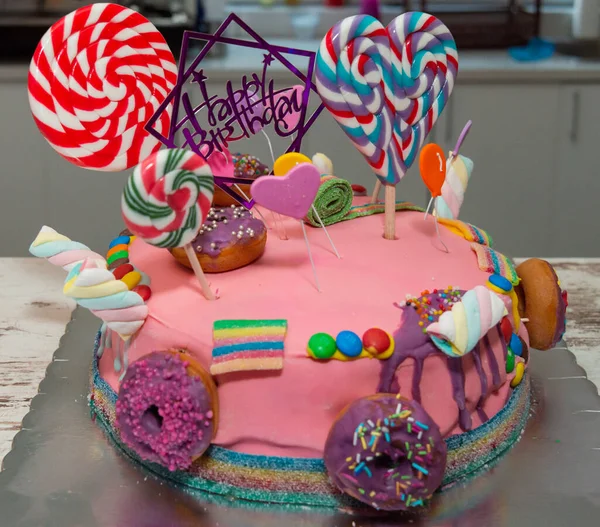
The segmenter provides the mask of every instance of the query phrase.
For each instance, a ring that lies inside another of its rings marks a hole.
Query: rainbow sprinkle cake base
[[[97,365],[98,336],[96,340],[91,375],[91,392],[90,403],[92,415],[110,439],[123,453],[157,475],[174,483],[207,493],[217,498],[221,497],[289,506],[301,506],[320,507],[342,510],[362,510],[365,506],[340,492],[329,482],[323,460],[319,458],[289,458],[241,454],[214,445],[186,471],[170,472],[161,466],[143,461],[120,441],[119,430],[115,426],[115,408],[117,394],[100,376]],[[528,419],[530,408],[530,380],[527,374],[523,381],[513,392],[506,406],[488,422],[471,431],[446,439],[448,453],[446,470],[441,489],[447,488],[459,481],[481,473],[483,469],[493,466],[519,439]]]

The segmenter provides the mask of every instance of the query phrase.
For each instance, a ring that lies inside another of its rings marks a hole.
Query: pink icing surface
[[[130,248],[131,262],[151,277],[152,296],[149,303],[150,316],[133,341],[129,353],[130,362],[152,351],[179,348],[186,348],[208,369],[211,361],[213,321],[221,319],[288,319],[283,371],[271,372],[237,372],[217,377],[220,402],[220,422],[215,444],[241,452],[254,454],[307,457],[320,456],[331,424],[342,409],[357,398],[373,394],[378,384],[381,365],[376,359],[318,362],[306,357],[306,344],[315,332],[327,332],[335,337],[340,330],[353,330],[360,336],[370,327],[380,327],[391,333],[399,326],[401,311],[392,304],[404,301],[407,294],[418,295],[422,290],[452,286],[464,289],[487,283],[488,274],[479,270],[476,257],[467,241],[443,228],[441,232],[450,254],[438,250],[433,221],[424,222],[422,213],[402,212],[397,214],[397,241],[383,240],[383,215],[372,216],[334,225],[328,229],[343,259],[336,259],[321,229],[309,228],[308,233],[322,289],[321,294],[316,290],[299,222],[285,220],[289,240],[283,241],[270,229],[265,255],[257,262],[238,271],[208,276],[213,288],[218,290],[220,299],[212,303],[204,299],[192,272],[178,264],[167,250],[155,248],[137,239]],[[444,436],[463,432],[458,425],[458,409],[452,395],[452,387],[444,356],[440,354],[426,358],[421,385],[422,405],[438,424]],[[482,406],[488,417],[495,415],[504,405],[510,392],[504,368],[503,350],[495,330],[488,333],[500,370],[501,385],[494,387],[486,353],[480,355],[489,388]],[[476,407],[481,395],[481,383],[472,359],[469,355],[464,359],[466,403],[476,427],[481,423]],[[407,361],[396,371],[402,394],[410,398],[414,366],[412,359]],[[100,364],[100,372],[114,389],[118,390],[118,375],[113,370],[113,350],[107,348]]]

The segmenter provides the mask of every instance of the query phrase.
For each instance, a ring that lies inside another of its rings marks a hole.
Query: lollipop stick
[[[268,135],[264,130],[265,129],[261,129],[262,134],[264,135],[267,141],[269,148],[272,160],[273,166],[275,163],[274,151],[272,145],[272,144]]]
[[[316,285],[317,291],[321,292],[317,275],[315,265],[313,259],[311,250],[304,223],[302,220],[299,220],[302,228],[308,254],[311,264]]]
[[[439,224],[437,216],[435,213],[434,218],[436,232],[438,239],[443,247],[444,247],[444,251],[449,254],[449,249],[443,241],[439,230]],[[434,212],[435,210],[435,205],[434,207]]]
[[[381,190],[382,184],[378,179],[375,185],[371,199],[371,204],[377,203],[379,199],[379,195]]]
[[[127,371],[128,365],[128,352],[130,340],[126,341],[123,341],[122,358],[123,356],[123,365],[122,372],[119,378],[119,382],[122,382],[125,375]]]
[[[187,244],[183,247],[189,260],[193,270],[198,280],[203,292],[205,298],[212,301],[216,299],[216,298],[210,287],[197,258],[191,245],[192,244]]]
[[[433,196],[432,196],[428,204],[426,211],[425,212],[424,219],[425,221],[427,217],[431,206],[433,202],[434,198]]]
[[[385,185],[385,217],[384,238],[388,240],[395,240],[395,224],[396,214],[395,209],[396,193],[396,189],[395,185]]]
[[[338,252],[325,226],[314,205],[312,205],[312,209],[327,237],[330,243],[330,244],[334,251],[338,259],[342,259]]]

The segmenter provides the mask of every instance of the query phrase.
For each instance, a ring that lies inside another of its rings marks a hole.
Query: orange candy
[[[431,143],[426,145],[421,149],[419,163],[420,172],[422,178],[433,197],[441,196],[441,191],[446,175],[446,161],[444,153],[441,147],[435,143]]]

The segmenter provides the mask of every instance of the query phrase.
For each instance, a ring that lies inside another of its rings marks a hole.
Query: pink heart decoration
[[[452,92],[458,68],[458,56],[454,39],[446,26],[434,16],[418,12],[403,13],[385,27],[375,18],[362,15],[346,18],[332,28],[321,43],[316,62],[316,88],[325,105],[356,147],[364,156],[381,182],[390,185],[397,184],[415,160],[422,145],[445,106]]]
[[[265,176],[259,178],[252,183],[251,192],[254,199],[257,204],[280,214],[297,219],[303,219],[312,205],[319,189],[321,181],[319,170],[312,163],[303,163],[297,165],[283,177]]]

